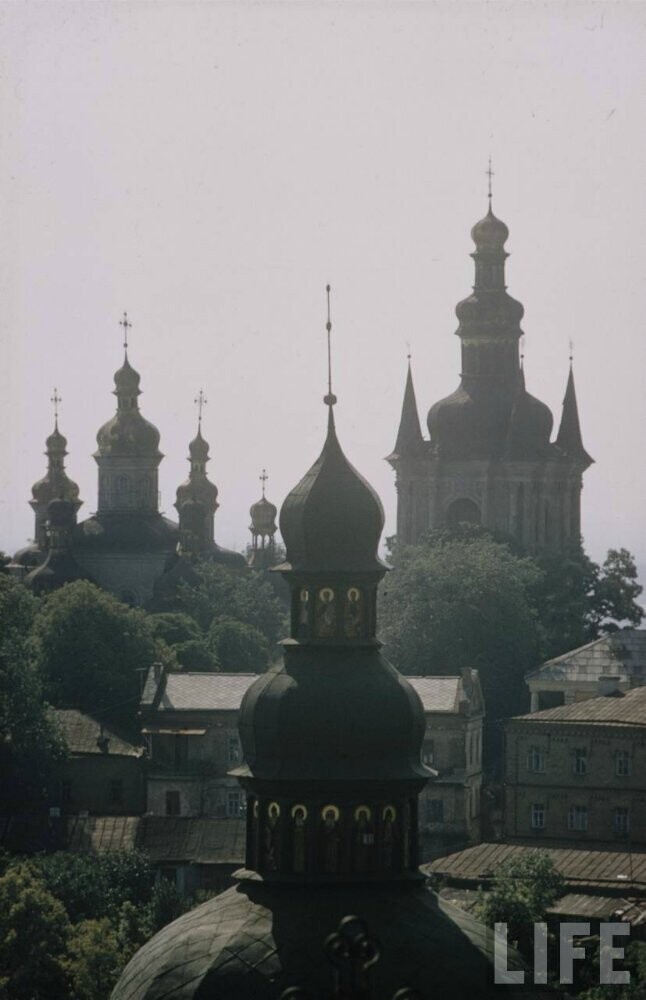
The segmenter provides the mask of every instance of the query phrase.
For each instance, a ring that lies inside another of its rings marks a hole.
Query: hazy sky
[[[472,286],[470,226],[486,212],[486,157],[493,155],[495,212],[509,225],[508,290],[525,305],[527,388],[550,405],[558,421],[567,372],[568,341],[575,343],[575,371],[585,445],[597,462],[585,475],[583,526],[589,553],[599,559],[609,546],[627,545],[646,569],[644,529],[646,394],[646,3],[344,3],[22,2],[0,4],[2,242],[0,271],[4,365],[0,470],[0,547],[12,551],[33,534],[30,485],[44,473],[43,442],[53,425],[50,398],[55,384],[63,397],[60,425],[69,442],[68,473],[80,484],[84,517],[96,509],[95,431],[114,413],[113,375],[122,360],[120,314],[126,308],[133,323],[130,358],[142,377],[141,410],[162,432],[162,507],[171,515],[176,485],[187,476],[187,445],[196,428],[195,396],[202,386],[208,398],[203,430],[212,447],[211,477],[221,491],[215,538],[222,544],[242,549],[263,465],[269,470],[268,496],[278,504],[319,453],[325,427],[325,283],[333,286],[334,372],[339,435],[348,457],[381,493],[391,534],[396,510],[393,474],[383,459],[394,444],[404,386],[406,342],[410,340],[420,413],[456,387],[460,365],[454,306]]]

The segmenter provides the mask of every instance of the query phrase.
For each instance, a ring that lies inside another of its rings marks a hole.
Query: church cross
[[[55,422],[55,426],[57,427],[58,417],[58,408],[59,404],[62,400],[58,393],[57,387],[54,387],[54,393],[50,400],[54,407]]]
[[[127,353],[128,345],[128,332],[132,325],[129,321],[127,316],[127,312],[124,310],[123,317],[118,323],[123,327],[124,331],[124,348]]]
[[[488,164],[488,168],[486,172],[488,179],[488,198],[491,206],[492,194],[492,178],[494,175],[492,168],[491,156],[489,156]]]
[[[331,287],[328,283],[326,287],[327,301],[327,320],[326,324],[327,338],[328,370],[328,392],[324,399],[324,403],[331,407],[338,401],[332,390],[332,374],[331,351],[331,332],[332,328],[330,306],[330,297]]]
[[[198,406],[198,422],[201,427],[203,407],[209,402],[206,398],[202,389],[201,388],[198,395],[193,402]]]
[[[262,473],[259,478],[262,484],[262,494],[263,500],[265,497],[265,485],[269,477],[268,476],[265,469],[263,467]]]

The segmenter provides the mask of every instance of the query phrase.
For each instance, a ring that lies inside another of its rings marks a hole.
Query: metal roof
[[[588,919],[604,920],[615,915],[620,915],[632,908],[632,904],[627,900],[622,898],[591,895],[587,894],[569,893],[559,899],[552,905],[546,908],[546,912],[551,915],[584,917]]]
[[[546,723],[600,725],[616,725],[646,727],[646,687],[637,687],[623,694],[616,694],[588,699],[520,716],[514,717],[511,722],[522,720],[540,724]]]
[[[178,817],[148,815],[141,818],[137,845],[147,853],[154,864],[165,863],[230,864],[243,865],[245,857],[246,825],[244,818]]]
[[[626,628],[602,637],[592,642],[547,661],[542,666],[526,675],[527,680],[563,681],[596,684],[601,676],[613,676],[630,680],[633,685],[646,684],[646,629],[632,629]]]
[[[457,882],[480,883],[493,879],[500,864],[511,858],[519,859],[537,849],[548,854],[570,888],[603,888],[624,893],[631,889],[646,892],[646,852],[589,850],[497,843],[484,843],[436,860],[422,867],[427,874],[441,875]]]
[[[66,743],[71,754],[91,754],[103,756],[129,756],[138,757],[143,754],[143,748],[138,746],[114,732],[114,730],[94,718],[75,709],[64,709],[54,708],[49,711],[61,728]],[[106,741],[102,750],[99,741],[102,735]]]
[[[259,675],[243,673],[195,672],[168,672],[158,681],[154,681],[152,667],[147,678],[142,701],[146,706],[154,703],[155,692],[158,682],[164,686],[156,711],[238,711],[244,694]],[[442,676],[422,677],[406,676],[420,697],[425,711],[455,713],[459,711],[461,702],[467,698],[461,676]]]

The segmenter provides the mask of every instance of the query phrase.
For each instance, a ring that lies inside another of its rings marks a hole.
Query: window
[[[114,779],[110,781],[110,801],[112,805],[122,805],[123,801],[123,783],[121,779]]]
[[[587,751],[585,748],[573,749],[573,773],[579,775],[585,775],[587,772]]]
[[[617,776],[630,776],[632,772],[632,760],[630,754],[626,751],[617,751],[615,754],[615,772]]]
[[[613,829],[616,834],[624,835],[629,833],[630,829],[630,822],[629,809],[626,807],[616,807],[613,812]]]
[[[543,803],[534,803],[531,807],[531,828],[536,830],[545,828],[545,808]]]
[[[227,753],[228,763],[231,764],[239,763],[241,760],[241,748],[239,738],[237,734],[233,734],[228,737],[227,746]]]
[[[587,831],[588,827],[588,811],[586,806],[573,805],[568,812],[568,829],[578,831]]]
[[[545,772],[545,754],[544,750],[538,747],[531,747],[528,752],[527,757],[527,770],[534,772]]]
[[[228,817],[238,817],[242,815],[244,811],[243,806],[243,799],[242,792],[237,789],[227,791],[226,811]]]
[[[180,793],[176,790],[168,790],[165,797],[166,813],[167,816],[179,816],[181,811],[180,804]]]
[[[431,823],[440,823],[444,821],[444,804],[442,799],[426,799],[426,822]]]
[[[422,750],[422,762],[426,765],[433,766],[435,757],[434,743],[431,739],[424,742]]]

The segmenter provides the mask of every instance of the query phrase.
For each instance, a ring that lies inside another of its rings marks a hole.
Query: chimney
[[[597,692],[598,696],[604,697],[621,696],[619,685],[620,678],[616,675],[601,675],[598,679],[598,683]]]

